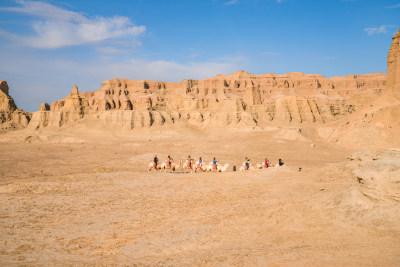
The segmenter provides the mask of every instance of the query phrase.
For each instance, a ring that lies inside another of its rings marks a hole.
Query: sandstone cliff
[[[31,114],[23,111],[23,110],[18,109],[13,99],[9,94],[9,89],[8,85],[6,81],[1,80],[0,83],[0,130],[8,129],[15,129],[22,128],[26,127],[29,123]]]
[[[382,94],[386,87],[386,75],[379,73],[341,77],[326,78],[320,75],[297,73],[290,73],[282,75],[272,74],[254,75],[241,70],[230,75],[218,75],[214,78],[201,80],[184,80],[180,83],[160,82],[141,80],[112,79],[102,83],[102,88],[93,92],[79,93],[75,86],[69,96],[53,103],[50,111],[37,112],[32,119],[31,128],[37,128],[48,126],[61,126],[67,123],[84,118],[96,124],[130,129],[156,126],[180,124],[201,129],[211,127],[228,127],[233,128],[288,124],[313,123],[325,123],[336,120],[348,115],[361,108],[371,100]]]
[[[400,28],[397,33],[393,38],[393,42],[391,46],[389,51],[387,63],[388,75],[387,85],[389,89],[391,89],[395,98],[400,99]]]
[[[62,126],[62,125],[75,122],[83,118],[86,112],[88,112],[90,108],[86,99],[83,99],[78,91],[78,88],[75,84],[70,94],[60,102],[57,102],[58,106],[54,102],[52,105],[54,111],[50,111],[50,106],[46,103],[41,104],[38,111],[33,114],[31,121],[28,128],[36,129],[49,126],[58,127]]]
[[[103,82],[101,89],[86,93],[79,93],[80,97],[86,100],[92,110],[132,110],[155,109],[166,107],[175,110],[187,110],[211,108],[219,108],[225,100],[233,100],[233,103],[240,101],[244,109],[249,106],[269,104],[274,100],[283,98],[287,96],[293,96],[307,98],[321,98],[335,100],[348,100],[355,95],[368,92],[375,96],[379,95],[386,86],[386,76],[380,73],[361,75],[349,75],[345,77],[335,77],[328,79],[320,75],[309,75],[301,73],[290,73],[282,75],[270,74],[253,75],[242,70],[229,75],[218,75],[214,78],[202,80],[184,80],[179,83],[174,83],[147,81],[137,81],[122,79],[114,79]],[[68,97],[52,103],[52,111],[63,110]],[[232,105],[234,111],[236,106]]]

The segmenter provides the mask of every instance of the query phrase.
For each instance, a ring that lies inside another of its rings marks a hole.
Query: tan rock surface
[[[400,28],[397,33],[393,38],[393,42],[390,48],[387,61],[387,66],[388,72],[387,79],[388,77],[387,84],[388,88],[392,90],[395,98],[400,99]]]
[[[50,111],[50,105],[47,103],[43,103],[39,106],[39,110],[37,111]]]
[[[81,97],[81,95],[78,90],[78,86],[74,85],[70,94],[65,98],[61,101],[56,102],[51,104],[51,109],[43,110],[41,110],[40,107],[38,112],[34,112],[30,123],[28,129],[35,129],[52,126],[53,127],[60,127],[66,124],[72,124],[77,121],[83,118],[86,112],[88,112],[90,108],[89,108],[87,100]],[[45,106],[41,107],[43,109]]]
[[[10,95],[9,94],[9,88],[7,82],[2,80],[1,82],[0,80],[0,111],[5,111],[10,112],[12,113],[17,107],[14,102],[14,101]]]
[[[31,114],[24,111],[20,109],[18,109],[13,99],[9,94],[9,89],[8,85],[6,81],[1,80],[0,83],[0,130],[10,130],[14,129],[25,128],[28,124],[30,120]]]
[[[381,94],[385,90],[386,76],[380,73],[361,75],[349,75],[345,77],[335,77],[328,79],[320,75],[297,73],[290,73],[282,75],[270,74],[253,75],[242,70],[229,75],[218,75],[214,78],[202,80],[184,80],[180,83],[155,82],[142,80],[138,81],[122,79],[114,79],[103,82],[103,88],[92,92],[83,93],[73,92],[68,97],[52,103],[52,112],[72,112],[81,115],[72,119],[65,119],[68,115],[35,115],[33,129],[46,125],[64,125],[69,122],[85,117],[89,124],[96,124],[100,127],[107,125],[120,126],[125,129],[181,124],[200,129],[216,127],[228,127],[234,129],[245,127],[263,127],[271,125],[310,123],[324,123],[339,119],[350,114]],[[41,119],[58,121],[40,122]]]

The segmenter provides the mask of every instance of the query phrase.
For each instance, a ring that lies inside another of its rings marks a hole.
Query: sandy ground
[[[278,139],[265,132],[255,132],[208,136],[199,134],[167,135],[152,134],[147,136],[130,134],[111,135],[107,133],[82,136],[55,133],[13,140],[6,133],[0,136],[0,265],[98,265],[183,266],[205,265],[216,266],[322,266],[400,266],[400,199],[382,197],[372,198],[363,191],[364,184],[358,182],[355,172],[356,165],[347,159],[355,150],[304,138],[297,138],[295,134],[286,134],[286,139]],[[226,173],[193,173],[147,172],[146,167],[155,154],[164,159],[169,154],[176,159],[202,156],[208,163],[214,155],[223,163],[240,164],[247,155],[256,163],[268,156],[274,163],[281,157],[288,166],[244,172],[233,172],[231,167]],[[389,171],[398,175],[395,160]],[[380,157],[398,156],[391,152]]]

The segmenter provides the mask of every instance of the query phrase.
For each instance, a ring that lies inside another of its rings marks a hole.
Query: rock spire
[[[395,36],[393,37],[393,41],[389,51],[387,62],[387,71],[388,69],[387,78],[387,86],[388,90],[392,90],[393,94],[395,98],[400,100],[400,28],[399,30]]]

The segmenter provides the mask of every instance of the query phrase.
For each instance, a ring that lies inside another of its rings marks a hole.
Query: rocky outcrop
[[[65,98],[59,101],[52,103],[52,105],[51,110],[56,111],[62,111],[74,113],[78,117],[82,118],[86,111],[90,109],[87,99],[85,97],[86,95],[81,96],[76,85],[74,85],[72,90],[70,94]]]
[[[391,89],[395,98],[400,99],[400,28],[399,30],[395,36],[393,37],[393,41],[389,51],[387,62],[387,67],[388,71],[387,76],[387,86],[390,91]]]
[[[85,114],[91,110],[86,99],[82,98],[80,94],[76,85],[74,85],[72,90],[70,94],[65,98],[59,101],[52,103],[51,111],[49,111],[47,102],[43,104],[39,107],[39,111],[34,113],[31,121],[28,128],[35,129],[51,126],[56,127],[60,127],[66,124],[75,122],[83,118]]]
[[[239,100],[243,102],[245,108],[249,106],[268,104],[273,100],[288,96],[295,96],[318,99],[330,98],[333,102],[337,100],[348,100],[353,96],[368,92],[371,98],[378,95],[386,88],[386,76],[380,73],[361,75],[349,75],[345,77],[334,77],[328,79],[320,75],[297,73],[290,73],[281,75],[271,74],[254,75],[243,71],[239,71],[229,75],[218,75],[214,78],[202,80],[184,80],[180,83],[157,82],[141,80],[137,81],[122,79],[114,79],[103,82],[101,89],[86,93],[80,93],[80,97],[86,100],[91,110],[143,110],[158,109],[163,107],[180,110],[214,108],[218,109],[225,100]],[[67,98],[52,103],[52,110],[61,110]]]
[[[50,111],[50,105],[47,103],[43,103],[39,106],[39,110],[37,111]]]
[[[290,73],[282,75],[270,74],[255,75],[241,70],[230,75],[218,75],[214,78],[202,80],[184,80],[179,83],[139,80],[113,79],[102,82],[102,88],[93,92],[79,93],[76,86],[68,97],[52,103],[51,112],[35,114],[32,120],[32,127],[37,128],[48,126],[61,126],[67,123],[81,119],[90,120],[90,125],[102,125],[132,129],[147,127],[181,124],[196,128],[219,127],[261,127],[269,125],[309,123],[325,123],[339,119],[352,113],[362,107],[372,99],[382,94],[386,84],[386,75],[379,73],[360,75],[349,75],[345,77],[334,77],[328,79],[320,75],[297,73]]]
[[[13,99],[9,94],[9,88],[7,82],[2,80],[0,83],[0,130],[4,130],[15,129],[23,128],[27,126],[30,120],[31,114],[26,112],[20,109],[18,109]]]
[[[3,111],[13,112],[14,111],[18,108],[17,107],[14,102],[14,101],[10,95],[9,94],[9,88],[7,82],[2,80],[1,82],[0,80],[0,110]]]

